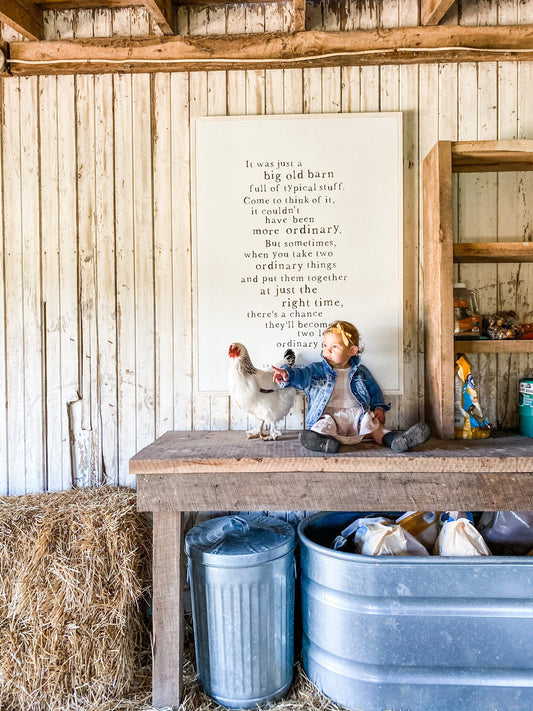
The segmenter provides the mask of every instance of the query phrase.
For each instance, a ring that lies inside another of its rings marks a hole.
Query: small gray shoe
[[[421,422],[414,425],[404,432],[395,437],[391,444],[391,450],[396,453],[403,453],[427,441],[431,434],[430,429],[426,423]]]
[[[302,430],[299,435],[299,443],[305,448],[314,451],[318,451],[326,453],[337,453],[340,447],[340,442],[332,437],[320,434],[311,430]]]

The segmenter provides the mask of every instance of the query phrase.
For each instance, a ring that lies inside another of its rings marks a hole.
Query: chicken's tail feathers
[[[291,349],[290,348],[285,351],[284,355],[284,359],[289,366],[294,366],[296,358],[295,352]]]

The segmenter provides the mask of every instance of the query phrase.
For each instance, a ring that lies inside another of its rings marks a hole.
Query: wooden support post
[[[153,525],[153,634],[152,646],[153,658],[153,706],[176,708],[180,702],[183,684],[183,606],[182,595],[184,580],[183,525],[183,514],[177,510],[173,512],[154,512]]]
[[[425,328],[425,400],[426,418],[436,435],[444,439],[452,439],[454,434],[453,421],[454,398],[453,381],[442,374],[453,372],[454,346],[453,337],[453,228],[451,219],[452,211],[452,162],[450,141],[438,141],[426,157],[423,164],[423,177],[424,187],[423,202],[424,268],[424,302],[425,324],[431,323],[431,328]]]

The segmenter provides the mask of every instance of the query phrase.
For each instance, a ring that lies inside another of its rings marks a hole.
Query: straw
[[[137,512],[135,491],[124,488],[100,487],[53,493],[0,498],[0,711],[151,711],[151,661],[150,640],[146,622],[150,594],[151,528],[145,515]],[[340,708],[317,690],[297,663],[292,687],[284,699],[268,706],[274,711],[336,711]],[[179,711],[223,711],[222,707],[204,693],[198,683],[194,663],[194,641],[191,620],[187,615],[185,624],[184,667],[184,691]]]
[[[104,709],[103,702],[122,698],[139,687],[146,691],[146,681],[139,672],[149,664],[149,640],[143,617],[149,588],[151,531],[146,516],[137,512],[135,492],[129,489],[102,487],[54,493],[0,498],[0,708],[7,711],[25,709],[37,711],[67,707]]]

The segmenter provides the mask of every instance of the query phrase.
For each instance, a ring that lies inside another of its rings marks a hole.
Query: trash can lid
[[[260,514],[244,514],[214,518],[196,525],[185,536],[185,550],[188,556],[207,565],[213,565],[221,567],[246,567],[269,561],[284,556],[295,548],[295,533],[293,527],[286,522]]]

